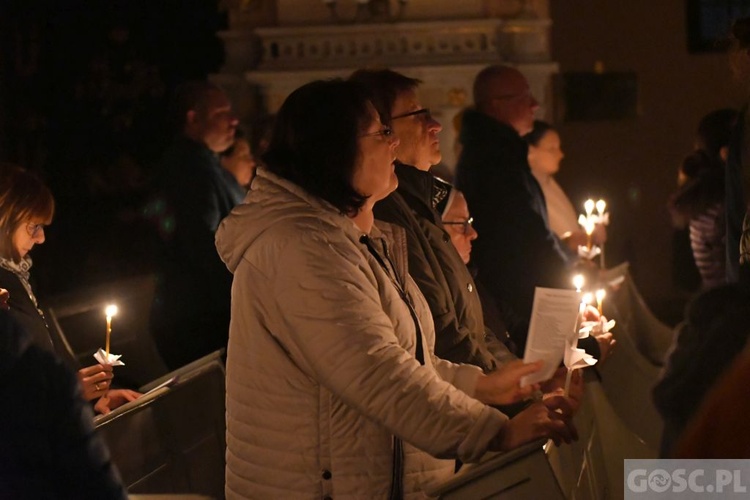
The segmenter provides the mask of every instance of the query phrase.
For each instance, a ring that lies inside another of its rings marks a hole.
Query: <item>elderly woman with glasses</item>
[[[19,167],[5,164],[0,166],[0,288],[7,289],[9,296],[7,303],[11,315],[31,336],[35,344],[49,351],[55,350],[45,318],[30,284],[30,270],[32,263],[29,253],[35,245],[45,243],[45,226],[51,223],[54,214],[55,204],[51,193],[37,176]],[[84,398],[89,401],[97,400],[95,407],[98,412],[106,413],[128,401],[135,399],[140,395],[133,391],[121,389],[109,390],[113,375],[111,366],[96,364],[77,370]],[[69,352],[60,352],[70,364],[76,364]]]
[[[453,473],[453,462],[432,457],[477,461],[487,449],[509,449],[536,437],[551,436],[558,440],[570,440],[575,432],[563,415],[550,416],[542,404],[535,404],[511,420],[484,403],[506,403],[527,395],[531,388],[520,388],[520,377],[540,367],[518,363],[486,376],[477,367],[448,363],[433,355],[434,331],[428,305],[405,270],[405,236],[396,227],[375,223],[371,207],[397,187],[393,163],[398,140],[388,125],[382,123],[364,88],[353,81],[315,81],[294,91],[280,108],[267,152],[245,203],[235,208],[222,223],[216,235],[218,252],[234,275],[227,366],[227,498],[367,496],[373,498],[418,496],[421,490]]]

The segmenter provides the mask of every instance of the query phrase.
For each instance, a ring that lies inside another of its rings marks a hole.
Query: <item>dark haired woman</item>
[[[587,245],[587,236],[578,223],[576,210],[567,195],[554,177],[559,170],[561,162],[564,156],[561,146],[560,136],[554,127],[548,123],[536,120],[531,132],[524,137],[529,147],[528,154],[528,160],[532,173],[539,183],[545,198],[550,229],[565,243],[572,252],[577,253],[578,245]],[[594,243],[600,244],[606,241],[606,228],[602,225],[597,225],[593,235]]]
[[[32,261],[28,254],[35,245],[45,243],[45,226],[49,225],[54,215],[54,200],[50,191],[35,175],[19,167],[11,165],[0,165],[0,288],[7,289],[10,294],[8,304],[11,314],[31,336],[35,344],[52,352],[54,348],[46,321],[29,282]],[[113,375],[111,366],[97,364],[77,370],[84,398],[89,401],[98,400],[95,407],[98,412],[106,413],[126,402],[136,399],[140,394],[130,390],[120,389],[109,390]],[[75,364],[75,360],[67,359],[70,364]],[[63,357],[72,358],[65,353],[61,353]]]
[[[427,303],[405,270],[405,235],[392,226],[375,224],[371,207],[397,187],[393,163],[398,142],[389,126],[382,124],[364,89],[356,83],[336,80],[306,84],[291,94],[279,110],[269,146],[245,204],[238,206],[222,223],[216,236],[218,252],[233,273],[232,312],[227,362],[227,498],[366,496],[372,498],[412,496],[452,474],[453,462],[432,457],[476,461],[487,449],[507,449],[539,436],[553,436],[557,441],[570,439],[575,432],[565,418],[537,402],[509,421],[502,413],[476,400],[492,403],[513,401],[529,392],[517,383],[522,375],[539,369],[538,365],[511,364],[505,370],[483,375],[478,367],[451,364],[433,356],[434,330]]]

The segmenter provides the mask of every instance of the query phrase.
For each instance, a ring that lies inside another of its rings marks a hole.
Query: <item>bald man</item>
[[[485,285],[499,305],[509,304],[514,314],[529,320],[535,287],[569,288],[573,259],[549,228],[545,201],[540,186],[532,174],[527,161],[527,146],[522,137],[532,130],[535,112],[540,105],[531,93],[527,79],[515,68],[497,65],[485,68],[476,77],[473,89],[475,106],[464,113],[460,138],[463,148],[457,167],[456,185],[464,193],[475,219],[475,226],[481,237],[474,244],[472,258],[479,270],[479,280]],[[526,340],[527,328],[519,328],[510,332],[522,355]],[[587,346],[587,350],[598,357],[598,348]]]

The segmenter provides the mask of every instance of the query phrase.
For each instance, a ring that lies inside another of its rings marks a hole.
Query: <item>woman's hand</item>
[[[543,399],[545,402],[549,399],[553,399],[558,396],[563,396],[567,372],[567,367],[560,367],[550,379],[541,384],[541,389],[543,393]],[[582,401],[584,392],[584,382],[581,370],[574,370],[572,374],[567,397],[573,414],[578,410]]]
[[[532,384],[521,388],[520,383],[521,378],[536,372],[542,368],[544,362],[540,361],[527,364],[520,360],[505,364],[500,368],[486,375],[480,376],[477,382],[474,397],[486,404],[493,405],[503,405],[515,403],[529,396],[539,388],[538,384]]]
[[[127,389],[114,389],[109,391],[97,401],[94,407],[97,413],[106,414],[128,402],[138,399],[143,394]]]
[[[568,443],[578,439],[577,431],[569,416],[572,412],[569,399],[562,396],[558,396],[543,403],[539,402],[532,404],[506,423],[490,445],[492,450],[507,451],[537,439],[548,438],[553,440],[557,446],[563,442]]]
[[[9,293],[6,289],[0,288],[0,309],[8,310],[9,308],[8,301],[9,297]]]
[[[607,239],[607,233],[606,226],[602,224],[596,224],[593,232],[592,233],[592,243],[601,247],[605,243]]]
[[[81,369],[77,372],[78,378],[82,388],[84,399],[88,401],[98,398],[104,395],[110,387],[113,376],[112,370],[112,366],[108,365],[97,364]]]
[[[585,232],[581,230],[577,230],[572,232],[563,240],[568,246],[571,250],[577,253],[579,246],[587,246],[588,238]]]
[[[603,363],[611,354],[616,342],[614,338],[612,333],[606,332],[595,336],[600,351],[600,355],[599,364]]]

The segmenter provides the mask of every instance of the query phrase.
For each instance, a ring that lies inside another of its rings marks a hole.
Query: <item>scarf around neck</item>
[[[9,271],[15,274],[21,282],[35,307],[38,310],[39,314],[43,316],[43,312],[39,309],[37,300],[34,294],[29,281],[30,273],[30,269],[33,265],[31,258],[27,256],[19,262],[15,262],[14,260],[0,257],[0,267]]]

